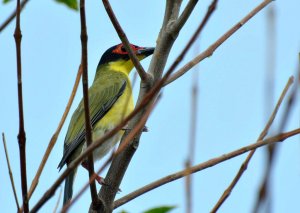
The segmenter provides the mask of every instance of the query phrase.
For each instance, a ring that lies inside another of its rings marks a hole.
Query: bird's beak
[[[136,53],[137,55],[141,55],[145,57],[149,56],[149,55],[153,54],[153,53],[155,49],[156,48],[151,47],[150,48],[146,48],[138,49]]]

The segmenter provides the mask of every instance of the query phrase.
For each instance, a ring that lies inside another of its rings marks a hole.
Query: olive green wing
[[[119,82],[115,82],[109,86],[103,88],[102,85],[96,85],[90,88],[89,93],[89,101],[91,120],[91,124],[93,128],[99,120],[104,117],[106,113],[110,110],[113,105],[124,92],[126,85],[126,80]],[[63,156],[58,166],[60,170],[66,162],[69,157],[74,153],[75,153],[77,148],[81,149],[85,140],[85,118],[84,111],[83,100],[82,100],[73,115],[71,119],[69,127],[66,136],[64,146],[64,151]],[[79,153],[82,151],[80,149]]]

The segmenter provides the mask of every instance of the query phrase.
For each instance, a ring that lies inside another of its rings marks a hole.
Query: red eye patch
[[[127,55],[128,54],[124,46],[122,45],[124,44],[119,44],[112,52],[117,54],[121,54],[125,55],[125,54]],[[134,52],[135,52],[140,49],[142,49],[144,48],[140,47],[130,44],[132,45],[130,45]]]

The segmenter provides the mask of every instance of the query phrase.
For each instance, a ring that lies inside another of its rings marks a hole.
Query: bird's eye
[[[122,52],[126,52],[126,50],[124,46],[122,46],[121,49]]]

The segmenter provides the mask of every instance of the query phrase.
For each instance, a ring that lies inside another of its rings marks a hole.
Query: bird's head
[[[104,65],[107,66],[111,69],[120,71],[124,72],[128,74],[132,69],[134,65],[130,59],[129,55],[125,48],[123,44],[122,43],[112,47],[105,51],[100,60],[98,65],[97,70],[100,70],[100,67]],[[131,44],[131,47],[134,52],[139,60],[140,61],[150,55],[154,53],[154,48],[151,48],[141,47]]]

